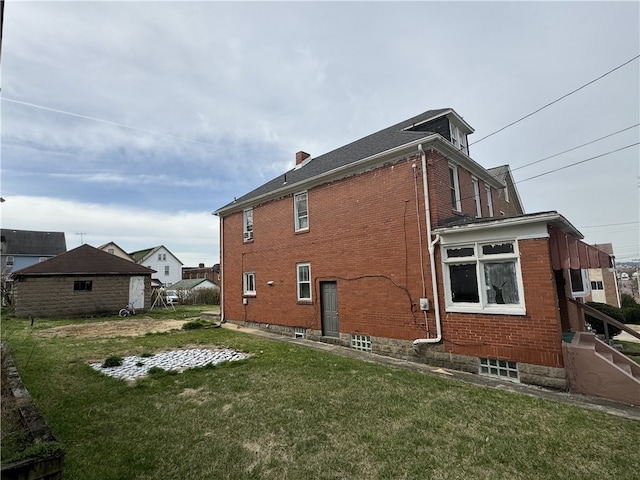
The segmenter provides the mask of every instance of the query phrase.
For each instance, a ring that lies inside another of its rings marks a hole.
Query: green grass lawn
[[[488,389],[342,357],[225,329],[199,329],[111,339],[47,338],[41,335],[46,329],[69,322],[37,320],[36,325],[4,315],[2,321],[2,337],[8,341],[23,380],[54,433],[66,450],[65,479],[367,479],[607,479],[637,479],[640,471],[640,422],[494,389]],[[152,375],[133,384],[111,378],[92,370],[87,362],[103,360],[109,356],[151,353],[190,346],[228,347],[251,354],[247,360],[173,374]]]
[[[625,341],[621,341],[615,340],[615,343],[619,344],[623,346],[623,353],[638,363],[640,363],[640,343],[634,342]]]

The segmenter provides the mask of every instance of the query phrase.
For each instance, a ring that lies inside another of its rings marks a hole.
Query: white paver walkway
[[[103,368],[101,363],[94,363],[90,365],[93,369],[111,377],[129,380],[133,380],[139,377],[146,376],[151,368],[156,367],[161,368],[168,371],[173,370],[182,371],[189,368],[195,368],[230,361],[235,361],[247,358],[245,354],[229,349],[217,351],[202,349],[188,349],[186,350],[179,350],[158,354],[148,357],[133,356],[125,357],[121,366],[107,368]]]

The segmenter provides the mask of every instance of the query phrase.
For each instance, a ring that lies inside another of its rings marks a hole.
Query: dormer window
[[[466,154],[468,154],[468,150],[467,143],[466,134],[463,133],[458,126],[450,122],[450,131],[451,143],[457,148],[462,151]]]

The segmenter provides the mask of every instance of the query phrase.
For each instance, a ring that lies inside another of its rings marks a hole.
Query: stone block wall
[[[14,283],[14,302],[16,315],[20,317],[45,317],[84,316],[108,314],[115,314],[128,303],[129,295],[129,287],[130,277],[123,275],[112,275],[108,276],[64,276],[24,277]],[[74,290],[74,281],[92,281],[92,287],[90,291],[82,290]],[[150,305],[150,277],[145,277],[145,309]]]

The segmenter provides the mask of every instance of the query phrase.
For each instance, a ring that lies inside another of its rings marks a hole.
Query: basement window
[[[301,327],[295,327],[294,330],[294,338],[305,338],[305,328]]]
[[[92,291],[92,281],[74,281],[74,291]]]
[[[371,352],[372,350],[372,346],[371,337],[363,335],[355,334],[351,334],[351,347],[357,350]]]
[[[486,358],[480,358],[480,366],[479,373],[482,375],[490,376],[513,381],[519,381],[518,371],[516,362]]]

